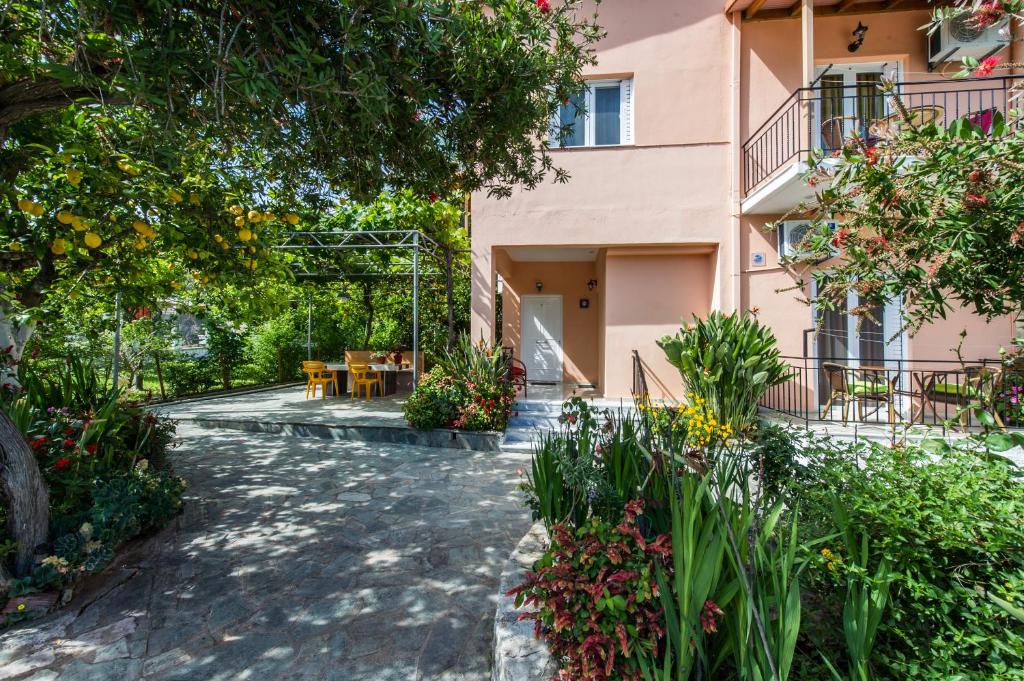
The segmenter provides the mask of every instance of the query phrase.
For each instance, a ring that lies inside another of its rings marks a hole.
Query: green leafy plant
[[[434,367],[421,378],[412,394],[408,397],[403,405],[403,413],[411,426],[421,429],[428,429],[454,426],[456,420],[469,399],[469,394],[464,384],[460,384],[456,379],[448,375],[439,367]]]
[[[759,402],[768,389],[791,378],[787,365],[781,360],[776,341],[769,328],[759,323],[756,318],[748,314],[724,314],[715,310],[705,319],[694,317],[693,323],[673,336],[665,336],[658,341],[669,362],[679,370],[690,393],[705,400],[712,413],[722,422],[728,424],[737,432],[746,430],[754,423]]]

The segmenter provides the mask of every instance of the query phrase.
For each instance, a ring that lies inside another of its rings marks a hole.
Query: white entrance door
[[[562,381],[563,360],[562,337],[562,297],[558,295],[523,295],[522,300],[521,323],[521,355],[527,371],[527,376],[530,381],[558,382]]]

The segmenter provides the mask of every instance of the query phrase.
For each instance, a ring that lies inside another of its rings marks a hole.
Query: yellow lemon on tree
[[[77,291],[73,291],[68,294],[69,299],[73,300],[77,300],[79,298],[79,294]]]
[[[250,210],[247,215],[248,219],[251,221],[255,221],[259,218],[260,214],[258,211],[254,210]]]
[[[215,234],[213,238],[215,242],[219,243],[223,241],[223,237],[219,234]]]
[[[50,249],[53,254],[58,255],[63,255],[66,251],[66,247],[67,245],[65,240],[58,238],[51,245]]]
[[[257,261],[254,259],[249,259],[246,264],[247,268],[251,270],[254,270],[257,266]]]
[[[28,212],[30,213],[34,204],[31,200],[25,199],[19,199],[17,203],[19,209],[24,212]]]
[[[83,175],[82,171],[75,168],[71,168],[66,171],[66,176],[69,182],[74,186],[78,186],[82,179]]]
[[[56,219],[62,224],[71,224],[75,217],[71,212],[64,210],[57,212]]]
[[[235,218],[234,223],[237,227],[242,227],[245,223],[245,219],[243,216],[239,216]]]
[[[141,250],[145,248],[147,244],[146,240],[140,236],[133,244],[133,248],[137,250]]]
[[[8,249],[13,252],[22,252],[22,245],[18,242],[12,242],[8,245]]]
[[[300,219],[298,215],[293,213],[288,213],[284,215],[284,219],[290,224],[295,225],[299,223]]]
[[[98,248],[102,244],[102,240],[100,236],[93,232],[87,232],[84,236],[84,242],[87,247],[91,249]]]
[[[171,190],[168,195],[169,200],[173,203],[180,203],[183,199],[183,195],[179,192],[175,190]]]
[[[189,249],[188,254],[189,258],[195,260],[199,258],[197,251],[193,249]]]
[[[257,250],[255,246],[251,246],[250,245],[249,250],[252,253],[256,253],[256,249]]]
[[[132,223],[132,227],[140,234],[145,234],[149,229],[148,225],[144,222],[140,220],[134,220]]]
[[[209,283],[210,279],[210,277],[205,275],[202,278],[203,283]]]
[[[192,205],[200,205],[200,196],[192,191],[189,195],[189,203]]]
[[[45,211],[44,207],[40,204],[36,203],[33,203],[29,211],[30,214],[36,217],[39,217],[43,215]]]
[[[253,235],[251,231],[247,228],[243,228],[238,231],[238,238],[242,241],[248,241],[252,239]]]
[[[72,220],[71,224],[72,228],[76,231],[85,231],[86,227],[86,223],[81,217],[75,216]]]
[[[278,219],[277,218],[276,214],[272,213],[266,213],[264,218],[268,221],[275,221]]]
[[[237,216],[241,216],[243,213],[243,208],[238,205],[233,205],[228,208],[230,213]]]

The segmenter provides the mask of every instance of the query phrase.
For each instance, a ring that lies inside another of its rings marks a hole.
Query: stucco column
[[[490,246],[486,247],[473,242],[471,258],[472,265],[471,286],[471,338],[475,341],[482,339],[489,343],[494,343],[495,308],[494,296],[495,268]]]

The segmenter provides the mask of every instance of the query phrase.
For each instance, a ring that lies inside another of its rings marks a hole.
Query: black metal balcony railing
[[[1024,426],[1024,367],[1006,367],[998,360],[983,360],[961,363],[949,360],[887,360],[882,362],[806,357],[782,357],[790,366],[791,379],[770,389],[761,402],[761,407],[807,422],[825,422],[855,424],[911,425],[973,427],[984,424],[999,426]]]
[[[855,133],[869,140],[887,129],[897,129],[904,123],[893,103],[893,95],[882,91],[877,81],[867,81],[852,85],[821,83],[810,88],[797,89],[742,145],[743,193],[749,194],[795,158],[805,157],[814,149],[833,150],[841,148],[844,139]],[[1012,107],[1013,87],[1024,83],[1024,76],[1008,76],[955,80],[906,81],[896,83],[893,92],[913,115],[915,122],[946,125],[959,118],[967,117],[987,131],[991,130],[995,111],[1004,114]]]

